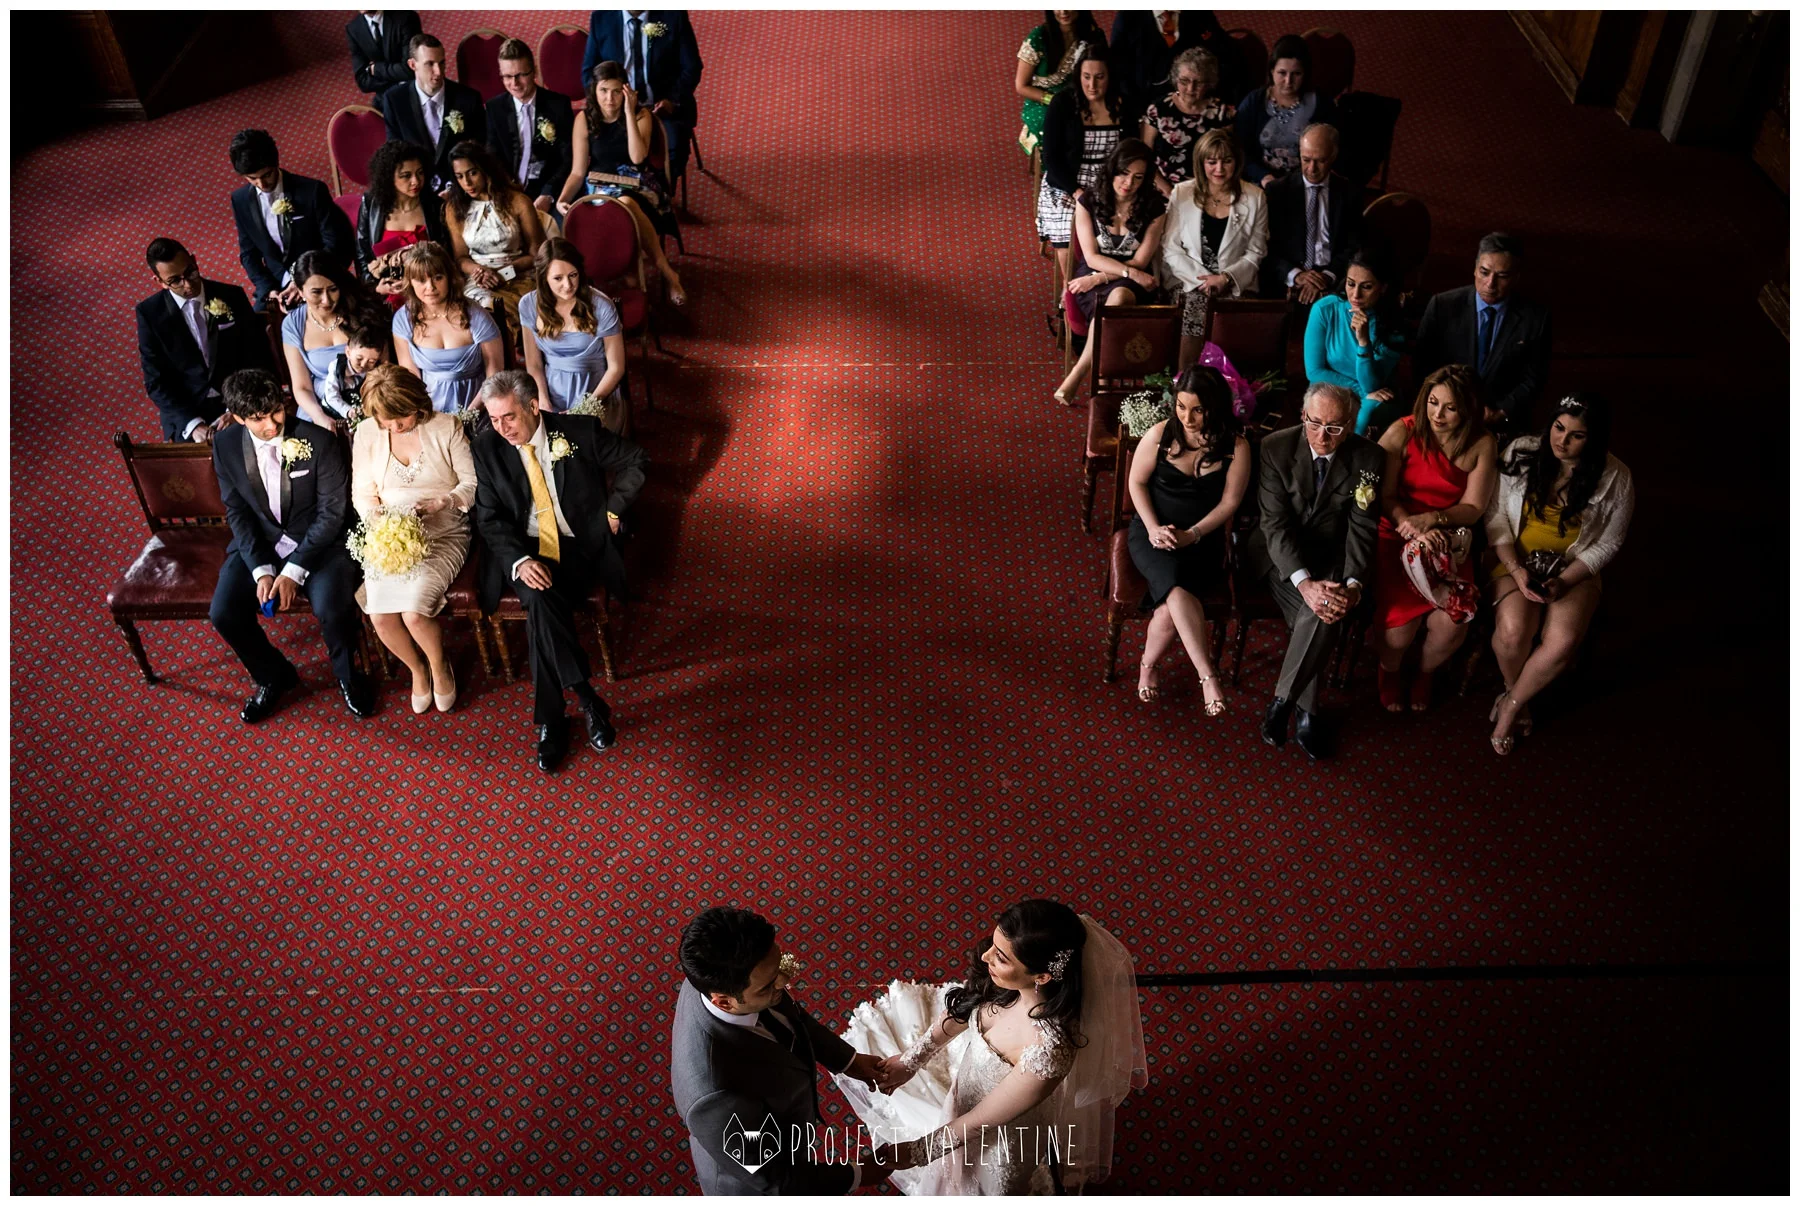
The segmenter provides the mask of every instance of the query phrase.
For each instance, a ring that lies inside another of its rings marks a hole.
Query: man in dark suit
[[[1432,296],[1422,317],[1414,357],[1414,374],[1420,379],[1447,363],[1472,365],[1483,385],[1488,426],[1504,436],[1532,428],[1532,405],[1543,390],[1548,374],[1551,345],[1550,313],[1546,307],[1514,294],[1525,259],[1521,240],[1497,231],[1480,240],[1473,284]]]
[[[486,104],[487,143],[499,160],[514,172],[519,184],[540,210],[548,214],[572,170],[572,135],[573,109],[569,97],[537,85],[534,54],[521,39],[507,39],[499,50],[499,68],[505,93]]]
[[[1269,232],[1268,252],[1260,269],[1260,291],[1264,297],[1288,297],[1308,306],[1319,297],[1337,290],[1353,254],[1362,246],[1362,223],[1359,191],[1349,180],[1331,171],[1339,152],[1339,134],[1333,126],[1321,123],[1307,127],[1299,143],[1301,171],[1284,176],[1266,188]]]
[[[174,239],[156,238],[147,246],[146,262],[162,288],[136,306],[138,346],[146,390],[160,411],[165,440],[205,442],[228,423],[222,391],[223,381],[240,368],[274,369],[265,323],[239,287],[203,278],[193,256]]]
[[[687,12],[681,10],[593,11],[582,71],[583,86],[591,84],[595,68],[603,61],[619,62],[641,105],[648,104],[663,125],[668,145],[668,173],[671,184],[684,173],[697,116],[694,94],[704,70]]]
[[[1272,746],[1285,744],[1290,714],[1296,714],[1295,736],[1305,753],[1317,760],[1330,752],[1316,715],[1318,680],[1337,625],[1354,609],[1373,578],[1380,484],[1386,456],[1378,444],[1351,433],[1360,402],[1352,391],[1333,384],[1313,383],[1305,394],[1301,424],[1266,437],[1261,444],[1259,497],[1261,522],[1251,541],[1251,567],[1263,573],[1292,631],[1274,697],[1265,715],[1261,736]]]
[[[405,140],[433,151],[433,189],[441,193],[452,184],[451,149],[462,141],[486,142],[486,107],[475,89],[445,77],[445,52],[442,43],[431,34],[416,34],[409,43],[407,63],[412,75],[388,89],[382,106],[389,140]]]
[[[301,303],[300,291],[290,269],[306,251],[322,250],[347,269],[355,257],[355,233],[349,219],[334,201],[327,186],[321,181],[280,170],[277,146],[266,131],[251,129],[238,131],[228,150],[234,171],[247,182],[230,195],[242,264],[253,287],[256,306],[276,305],[285,313]]]
[[[701,912],[684,927],[679,954],[685,980],[680,987],[671,1038],[671,1083],[675,1106],[690,1134],[690,1151],[702,1192],[709,1195],[840,1194],[879,1184],[890,1172],[864,1149],[862,1163],[824,1163],[809,1146],[822,1131],[816,1080],[819,1066],[873,1084],[880,1061],[856,1050],[816,1020],[788,994],[773,925],[750,910],[716,907]]]
[[[274,375],[264,370],[240,370],[225,381],[226,405],[239,422],[226,428],[213,440],[213,461],[232,535],[211,605],[211,623],[241,660],[257,687],[240,714],[245,723],[257,723],[274,711],[282,695],[300,684],[298,672],[261,630],[258,615],[267,605],[285,613],[303,591],[320,625],[339,687],[351,712],[360,718],[374,714],[375,695],[352,661],[362,633],[361,613],[354,598],[361,573],[343,543],[349,504],[349,476],[342,445],[331,432],[289,416]]]
[[[1202,47],[1212,52],[1219,62],[1220,79],[1213,93],[1228,102],[1242,95],[1249,86],[1242,81],[1241,56],[1210,10],[1120,11],[1115,18],[1108,43],[1113,69],[1119,73],[1130,111],[1138,113],[1173,90],[1168,79],[1173,59],[1188,48]]]
[[[370,102],[378,111],[383,108],[385,92],[394,85],[412,77],[406,61],[410,39],[422,30],[417,12],[404,10],[363,10],[346,25],[356,85],[360,91],[371,94]]]
[[[590,748],[602,753],[617,742],[608,707],[589,682],[591,672],[572,612],[599,581],[613,595],[623,594],[623,564],[613,538],[645,478],[643,450],[613,435],[591,417],[538,412],[536,383],[524,370],[503,370],[486,380],[478,395],[492,426],[472,441],[479,485],[474,506],[477,525],[488,551],[481,584],[482,610],[491,612],[507,587],[516,593],[526,613],[533,683],[538,765],[546,772],[553,771],[568,751],[568,729],[563,690],[573,690],[587,718]]]

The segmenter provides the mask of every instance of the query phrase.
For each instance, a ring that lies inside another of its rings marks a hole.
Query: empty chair
[[[1327,27],[1316,27],[1305,32],[1302,36],[1307,45],[1312,62],[1309,87],[1321,96],[1335,101],[1339,95],[1350,90],[1353,86],[1355,62],[1354,48],[1349,38],[1338,30]]]
[[[457,47],[456,62],[458,81],[476,91],[484,103],[501,95],[505,89],[500,79],[499,60],[499,49],[508,36],[495,29],[477,29],[465,35]]]
[[[538,45],[536,59],[540,85],[568,97],[577,110],[584,105],[585,91],[581,78],[581,67],[588,37],[587,30],[575,25],[558,25],[545,32]]]
[[[370,106],[352,103],[341,108],[329,119],[327,133],[328,149],[332,164],[332,190],[335,197],[347,192],[346,183],[357,188],[367,188],[367,167],[371,156],[387,139],[385,121],[381,113]],[[353,210],[349,215],[353,226],[357,216]]]
[[[1432,224],[1428,209],[1420,199],[1408,193],[1396,192],[1383,195],[1370,204],[1364,212],[1364,244],[1377,247],[1388,257],[1395,278],[1394,285],[1404,305],[1407,296],[1418,288],[1423,269],[1429,254]]]

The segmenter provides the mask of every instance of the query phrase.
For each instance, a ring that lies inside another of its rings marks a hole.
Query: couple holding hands
[[[879,999],[857,1005],[843,1037],[818,1023],[787,991],[800,966],[782,951],[771,923],[750,910],[711,907],[690,921],[681,939],[682,984],[672,1034],[672,1086],[702,1189],[711,1194],[846,1193],[887,1180],[908,1194],[982,1194],[1074,1191],[1110,1172],[1114,1111],[1131,1089],[1147,1085],[1146,1061],[1132,958],[1096,921],[1054,901],[1031,898],[1003,911],[963,982],[935,986],[895,981]],[[815,1064],[831,1072],[862,1125],[851,1135],[832,1136],[820,1119]]]

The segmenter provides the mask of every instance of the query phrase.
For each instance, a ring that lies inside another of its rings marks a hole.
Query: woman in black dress
[[[1152,427],[1139,443],[1130,468],[1129,489],[1135,512],[1127,537],[1132,560],[1149,585],[1144,606],[1152,609],[1139,676],[1138,697],[1148,703],[1160,695],[1155,665],[1178,636],[1199,674],[1207,716],[1217,716],[1227,709],[1221,685],[1212,665],[1202,596],[1218,591],[1226,576],[1225,545],[1229,526],[1248,488],[1252,453],[1234,414],[1232,389],[1216,369],[1196,364],[1183,372],[1176,384],[1174,417]]]

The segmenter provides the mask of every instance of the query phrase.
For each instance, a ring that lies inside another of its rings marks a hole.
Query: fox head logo
[[[735,1114],[730,1117],[724,1134],[723,1151],[748,1172],[755,1173],[781,1152],[779,1126],[771,1113],[764,1118],[759,1130],[746,1129]]]

